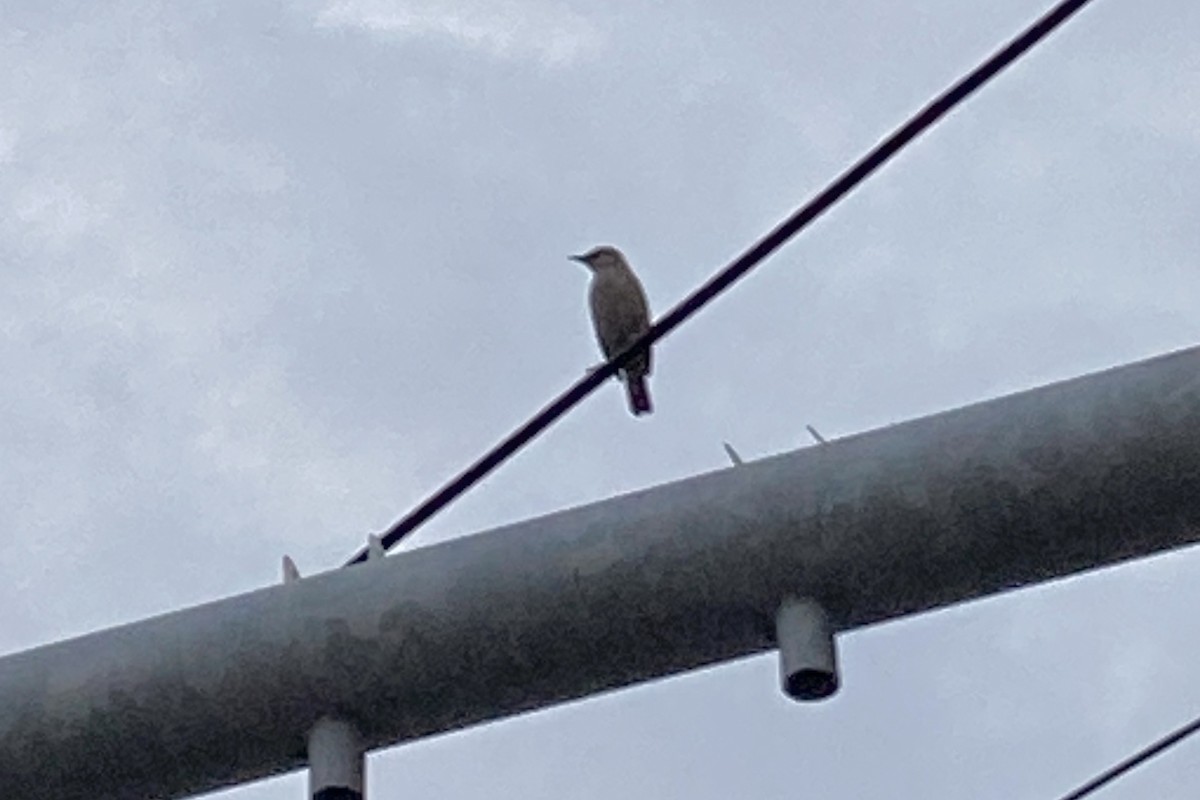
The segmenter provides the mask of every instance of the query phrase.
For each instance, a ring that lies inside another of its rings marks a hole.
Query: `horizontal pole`
[[[785,597],[808,597],[826,612],[832,630],[843,631],[1172,548],[1200,540],[1200,347],[1155,359],[780,455],[0,658],[0,783],[8,797],[57,799],[183,797],[305,766],[307,733],[325,715],[345,720],[373,749],[772,649],[776,613]]]

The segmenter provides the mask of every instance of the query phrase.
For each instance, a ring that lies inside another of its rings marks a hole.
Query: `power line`
[[[386,551],[492,471],[617,372],[638,351],[659,341],[815,220],[912,141],[1090,2],[1092,0],[1064,0],[991,57],[941,94],[821,192],[651,326],[651,330],[625,351],[576,383],[542,409],[536,415],[388,529],[380,538]],[[346,565],[366,561],[369,552],[364,547]]]
[[[1080,800],[1110,782],[1170,748],[1200,730],[1200,718],[1197,718],[1116,765],[1060,799],[1061,800]]]

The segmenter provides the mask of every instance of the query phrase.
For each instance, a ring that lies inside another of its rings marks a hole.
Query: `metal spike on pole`
[[[283,584],[291,583],[300,580],[301,576],[293,560],[288,556],[284,554],[282,562],[282,568]]]

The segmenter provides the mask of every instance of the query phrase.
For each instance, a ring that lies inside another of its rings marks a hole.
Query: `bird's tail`
[[[626,376],[628,398],[631,413],[636,416],[646,413],[651,413],[652,406],[644,375]]]

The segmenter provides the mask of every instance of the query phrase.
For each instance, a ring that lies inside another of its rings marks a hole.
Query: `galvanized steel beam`
[[[727,469],[0,658],[0,784],[8,797],[69,799],[180,797],[303,767],[309,730],[325,716],[351,724],[364,748],[376,748],[767,650],[775,645],[777,613],[787,598],[804,598],[822,610],[822,626],[843,631],[1191,543],[1200,538],[1200,348],[1190,350]]]

